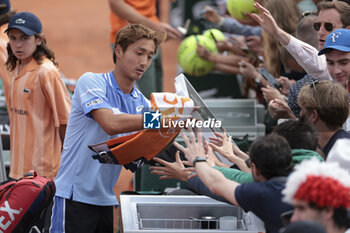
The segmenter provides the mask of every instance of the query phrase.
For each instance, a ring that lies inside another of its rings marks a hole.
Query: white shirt
[[[304,70],[313,77],[320,80],[332,80],[327,67],[327,64],[325,55],[318,56],[319,51],[309,44],[295,38],[295,37],[291,36],[288,45],[284,46],[287,50]]]
[[[350,117],[348,117],[346,122],[344,123],[343,128],[344,130],[350,132]]]

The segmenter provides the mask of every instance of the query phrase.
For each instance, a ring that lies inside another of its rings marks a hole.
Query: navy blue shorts
[[[52,212],[50,232],[54,233],[113,233],[113,206],[100,206],[83,203],[55,196],[54,199],[54,204]]]

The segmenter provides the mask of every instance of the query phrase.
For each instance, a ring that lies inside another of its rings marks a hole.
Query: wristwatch
[[[259,73],[256,78],[255,77],[254,82],[258,85],[260,85],[261,81],[260,77],[261,78],[260,74]]]
[[[202,156],[197,156],[193,161],[193,167],[195,167],[195,164],[198,162],[207,162],[207,161],[206,157]]]

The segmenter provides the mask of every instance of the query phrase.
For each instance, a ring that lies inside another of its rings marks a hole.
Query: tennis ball
[[[218,41],[224,40],[226,39],[224,33],[217,29],[212,28],[214,29],[209,29],[204,32],[203,35],[207,37],[215,42],[215,40]]]
[[[211,72],[214,66],[214,63],[201,58],[197,55],[196,51],[197,47],[197,43],[198,43],[208,49],[212,53],[218,53],[216,46],[214,41],[202,35],[193,35],[184,39],[181,43],[178,49],[177,54],[177,59],[179,64],[185,73],[195,76],[202,76],[207,74]]]
[[[249,19],[249,17],[244,15],[246,13],[258,13],[258,10],[252,5],[256,2],[253,0],[227,0],[227,9],[232,17],[243,20],[245,19]]]

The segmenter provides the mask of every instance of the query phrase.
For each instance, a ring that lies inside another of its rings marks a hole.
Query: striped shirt
[[[59,125],[67,125],[71,104],[67,90],[59,74],[57,69],[51,61],[45,58],[40,66],[36,61],[34,58],[18,73],[18,65],[11,73],[11,81],[10,90],[6,97],[9,104],[8,108],[10,119],[11,149],[11,159],[10,172],[9,176],[12,178],[20,178],[27,172],[32,169],[36,170],[39,175],[54,178],[57,173],[59,166],[62,144],[59,132]]]
[[[327,64],[325,55],[318,56],[319,51],[309,44],[297,39],[290,35],[290,40],[288,45],[284,46],[288,52],[292,55],[299,65],[304,69],[306,73],[319,80],[332,80],[327,67]]]

